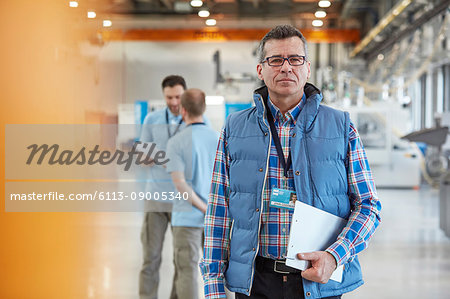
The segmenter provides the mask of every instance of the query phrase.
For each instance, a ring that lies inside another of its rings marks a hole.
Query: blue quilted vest
[[[229,290],[249,295],[253,281],[255,260],[259,247],[259,233],[261,222],[262,194],[265,187],[271,139],[271,135],[265,112],[265,107],[263,101],[267,101],[267,88],[263,87],[255,91],[254,98],[256,106],[230,115],[225,125],[230,161],[229,175],[230,183],[229,211],[232,221],[229,262],[225,274],[226,284]],[[351,206],[348,196],[347,174],[345,166],[348,146],[349,117],[347,112],[342,112],[320,104],[322,97],[319,90],[309,83],[304,88],[307,100],[301,102],[302,108],[296,123],[291,141],[292,163],[295,189],[301,201],[338,216],[348,219],[351,212]],[[345,263],[343,281],[339,283],[331,280],[326,284],[322,284],[303,279],[305,298],[319,298],[339,295],[353,290],[363,284],[360,266],[357,257]]]

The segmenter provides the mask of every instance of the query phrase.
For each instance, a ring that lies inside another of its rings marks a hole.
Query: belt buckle
[[[285,263],[286,262],[282,261],[275,260],[274,265],[274,272],[282,274],[290,274],[290,272],[283,271],[277,270],[277,265],[278,263],[286,265],[285,264]]]

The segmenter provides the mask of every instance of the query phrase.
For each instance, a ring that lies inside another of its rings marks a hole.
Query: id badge
[[[277,208],[281,208],[290,210],[294,210],[295,204],[296,199],[297,201],[297,197],[295,191],[291,190],[277,188],[273,188],[271,193],[269,206],[272,207]]]

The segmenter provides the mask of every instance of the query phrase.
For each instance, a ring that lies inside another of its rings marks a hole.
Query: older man
[[[260,42],[257,70],[258,76],[266,84],[254,92],[255,107],[230,115],[222,131],[215,161],[211,191],[205,221],[205,237],[204,258],[200,265],[204,277],[206,298],[225,298],[224,283],[232,291],[236,292],[236,298],[337,298],[363,284],[362,276],[357,254],[366,247],[380,220],[379,213],[381,209],[370,170],[360,138],[347,113],[321,105],[322,95],[316,87],[306,82],[311,74],[307,53],[306,41],[300,31],[289,25],[275,27]],[[303,272],[284,265],[293,210],[271,205],[274,189],[282,189],[295,195],[300,201],[348,220],[347,225],[333,243],[324,251],[298,254],[298,258],[311,261],[311,267]],[[345,269],[341,283],[329,279],[338,265],[344,265]]]

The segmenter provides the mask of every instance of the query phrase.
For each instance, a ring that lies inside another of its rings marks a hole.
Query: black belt
[[[285,264],[285,260],[275,260],[258,256],[256,258],[256,266],[260,271],[271,272],[275,272],[281,274],[292,274],[301,273],[301,270],[290,267]]]

